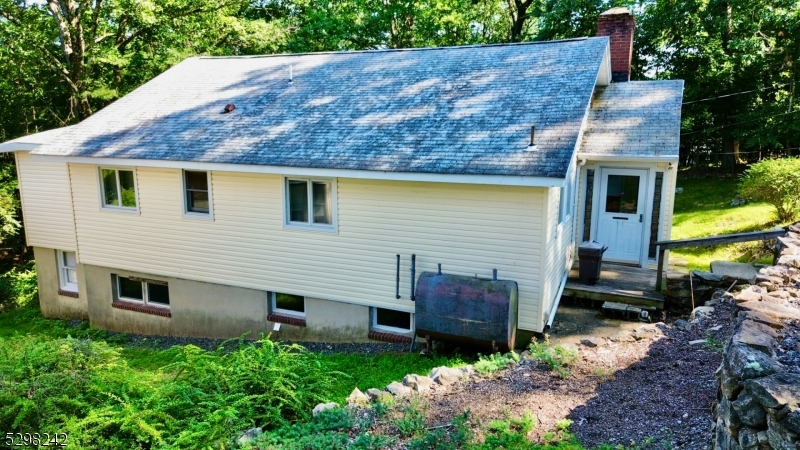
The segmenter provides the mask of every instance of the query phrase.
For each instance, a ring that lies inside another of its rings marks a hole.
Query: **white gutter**
[[[563,276],[558,292],[557,296],[554,301],[554,304],[549,313],[548,320],[545,326],[543,331],[546,331],[550,329],[554,320],[556,312],[560,303],[561,298],[563,294],[568,277],[568,273]]]
[[[103,165],[119,167],[153,167],[213,171],[260,173],[320,177],[389,180],[394,181],[411,181],[516,186],[543,187],[563,187],[566,181],[561,178],[491,175],[448,174],[403,172],[371,170],[329,169],[294,167],[184,161],[88,157],[58,156],[32,154],[33,161]]]
[[[677,156],[633,156],[635,155],[628,156],[606,155],[587,153],[578,153],[577,158],[598,161],[624,161],[647,162],[677,162],[680,158]]]
[[[10,142],[7,143],[0,143],[0,153],[5,153],[19,151],[30,151],[34,150],[42,145],[38,143]]]

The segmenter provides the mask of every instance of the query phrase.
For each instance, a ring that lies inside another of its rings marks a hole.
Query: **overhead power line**
[[[787,115],[796,113],[800,112],[800,110],[797,110],[788,112],[749,120],[728,124],[718,126],[702,130],[699,130],[680,134],[684,136],[704,132],[714,131],[715,130],[724,128],[741,124],[753,122],[767,119],[775,117]]]
[[[779,85],[770,87],[732,93],[713,97],[712,97],[690,101],[681,103],[684,105],[702,102],[739,95],[756,92],[769,90],[776,89],[786,86],[795,84],[797,82],[790,82]]]

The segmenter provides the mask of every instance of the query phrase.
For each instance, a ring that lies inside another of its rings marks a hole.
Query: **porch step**
[[[613,302],[604,302],[601,308],[603,314],[609,317],[616,317],[631,320],[635,320],[650,321],[650,320],[657,309],[656,307],[638,306],[633,306],[621,303]]]
[[[576,267],[571,271],[563,293],[564,296],[587,300],[618,303],[643,307],[652,307],[663,310],[664,297],[661,293],[655,292],[655,285],[656,271],[645,268],[634,267],[607,263],[602,263],[600,278],[595,285],[586,285],[579,282],[578,271]]]

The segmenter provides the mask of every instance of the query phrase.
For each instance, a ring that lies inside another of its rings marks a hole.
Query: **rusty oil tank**
[[[516,281],[487,279],[430,272],[423,272],[419,278],[415,293],[415,326],[417,336],[447,341],[460,342],[483,347],[495,347],[504,351],[514,348],[517,323],[518,288]]]

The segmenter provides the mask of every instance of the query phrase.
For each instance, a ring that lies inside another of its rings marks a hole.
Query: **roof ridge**
[[[460,49],[483,48],[535,45],[557,44],[568,42],[574,42],[598,39],[609,39],[606,37],[578,37],[578,38],[544,41],[514,42],[510,43],[476,44],[449,46],[408,48],[386,49],[345,50],[296,53],[285,53],[254,55],[239,55],[217,56],[201,55],[194,57],[198,59],[253,59],[279,57],[301,56],[316,55],[373,53],[412,52]]]

